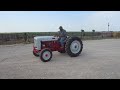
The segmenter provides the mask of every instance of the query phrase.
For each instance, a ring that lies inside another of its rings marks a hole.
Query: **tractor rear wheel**
[[[66,44],[65,49],[69,56],[74,57],[80,56],[78,55],[82,52],[83,46],[83,44],[80,38],[78,37],[70,37],[66,42]]]
[[[52,56],[52,51],[46,48],[46,49],[41,50],[40,54],[40,58],[43,62],[47,62],[51,60]]]

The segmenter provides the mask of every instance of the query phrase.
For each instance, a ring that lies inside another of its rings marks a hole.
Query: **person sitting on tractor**
[[[59,37],[58,41],[60,42],[61,46],[61,48],[64,48],[64,43],[67,37],[66,29],[65,31],[61,25],[60,28],[59,26],[60,32],[59,30],[57,36]]]

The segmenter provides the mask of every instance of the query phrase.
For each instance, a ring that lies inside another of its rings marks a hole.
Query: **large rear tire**
[[[41,50],[40,55],[40,57],[41,61],[46,62],[50,61],[52,57],[52,51],[46,48],[46,49]]]
[[[74,57],[80,56],[78,55],[82,52],[83,46],[83,44],[80,38],[78,37],[70,37],[66,42],[66,44],[65,49],[69,56]]]

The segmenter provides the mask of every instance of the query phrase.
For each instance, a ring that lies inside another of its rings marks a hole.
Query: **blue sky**
[[[106,31],[108,30],[108,26],[107,25],[109,21],[110,25],[110,30],[113,31],[119,31],[120,29],[120,11],[0,11],[0,32],[52,32],[60,30],[57,28],[60,26],[61,26],[68,31],[79,31],[82,29],[84,29],[86,31],[91,31],[94,29],[97,31]]]

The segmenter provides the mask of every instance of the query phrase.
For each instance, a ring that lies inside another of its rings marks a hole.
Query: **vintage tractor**
[[[61,45],[59,41],[58,42],[59,37],[51,36],[38,36],[34,37],[33,53],[34,55],[40,57],[40,58],[43,62],[47,62],[51,60],[52,56],[52,51],[57,51],[61,53],[66,53],[70,56],[72,57],[76,57],[80,55],[79,54],[82,52],[83,46],[83,44],[80,38],[78,37],[67,37],[65,41],[64,42],[64,48],[61,48]]]

